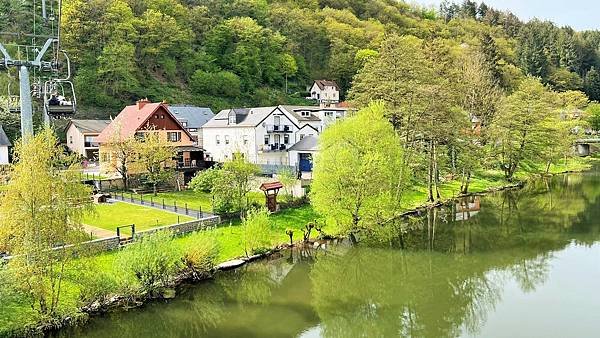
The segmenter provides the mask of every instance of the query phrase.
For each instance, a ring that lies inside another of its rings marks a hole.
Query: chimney
[[[151,102],[146,98],[145,98],[137,101],[136,105],[138,110],[142,110],[145,105]]]

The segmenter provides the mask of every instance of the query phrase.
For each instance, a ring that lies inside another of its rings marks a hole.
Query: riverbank
[[[15,295],[4,297],[0,309],[0,336],[21,335],[26,332],[39,333],[51,327],[57,327],[79,323],[87,319],[87,313],[81,310],[87,306],[89,312],[102,312],[101,309],[89,311],[90,302],[83,304],[79,296],[81,286],[77,284],[78,275],[74,268],[69,273],[70,277],[65,282],[65,294],[60,311],[62,320],[49,320],[39,317],[29,306],[25,297]],[[233,221],[226,225],[213,230],[194,234],[178,238],[173,241],[173,250],[181,250],[181,248],[193,246],[196,241],[207,236],[219,243],[220,250],[218,258],[219,263],[244,256],[244,249],[242,243],[243,232],[239,221]],[[275,248],[283,243],[289,243],[289,238],[285,232],[289,229],[294,231],[296,240],[301,239],[302,229],[307,223],[321,219],[309,205],[285,210],[271,217],[272,224],[271,243]],[[488,171],[480,173],[474,177],[471,186],[471,193],[478,194],[514,186],[540,175],[521,172],[517,175],[518,182],[509,182],[503,179],[501,172]],[[101,272],[96,278],[113,280],[123,273],[116,266],[117,252],[100,254],[92,259]],[[427,195],[425,187],[416,186],[406,197],[406,212],[424,208],[432,206],[424,203]],[[575,158],[565,165],[551,167],[551,174],[589,170],[596,160]],[[441,187],[442,202],[448,202],[460,196],[460,182],[453,181],[444,183]],[[335,234],[335,228],[326,228],[326,232]],[[118,289],[114,289],[114,298],[120,293]]]

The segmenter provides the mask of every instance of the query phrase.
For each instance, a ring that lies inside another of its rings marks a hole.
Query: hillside
[[[468,45],[482,50],[489,66],[497,80],[508,93],[525,74],[538,76],[555,90],[585,90],[591,99],[600,99],[600,76],[596,70],[599,63],[600,36],[598,32],[576,32],[568,27],[560,28],[550,22],[532,21],[525,24],[512,14],[495,10],[483,4],[467,1],[459,5],[444,2],[439,10],[419,7],[394,0],[230,0],[63,0],[62,44],[71,56],[76,71],[75,80],[80,107],[79,117],[95,118],[117,113],[121,107],[141,97],[210,107],[214,110],[236,106],[254,106],[304,102],[306,87],[313,79],[324,78],[336,80],[346,94],[351,87],[353,78],[366,59],[376,54],[384,37],[389,34],[414,35],[427,41],[444,40],[455,46]],[[19,19],[17,1],[5,4],[3,29],[18,29],[26,21]],[[14,135],[14,121],[4,115],[0,118],[8,127],[8,133]],[[0,85],[4,86],[6,79],[4,73],[0,78]]]

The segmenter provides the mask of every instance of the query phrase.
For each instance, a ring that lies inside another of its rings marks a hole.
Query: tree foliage
[[[356,233],[362,230],[368,233],[377,232],[377,228],[388,223],[398,215],[399,205],[406,182],[402,143],[392,126],[384,116],[383,104],[374,104],[362,110],[355,115],[328,128],[320,138],[321,150],[317,156],[314,169],[314,179],[310,196],[312,205],[318,212],[337,224],[344,231],[350,234]]]
[[[0,199],[0,246],[8,249],[9,253],[15,257],[9,264],[10,273],[14,274],[15,286],[30,297],[31,306],[44,316],[55,316],[60,309],[61,294],[64,290],[63,280],[66,265],[74,255],[76,248],[55,250],[54,248],[68,244],[77,244],[86,238],[81,221],[83,216],[91,210],[90,196],[92,190],[80,182],[76,164],[73,158],[65,158],[61,148],[57,146],[58,141],[51,129],[45,129],[32,138],[18,143],[14,152],[16,163],[11,174],[11,179],[4,193]]]

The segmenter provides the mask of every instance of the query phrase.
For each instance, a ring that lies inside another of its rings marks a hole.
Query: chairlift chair
[[[45,82],[44,89],[44,107],[45,111],[48,116],[56,118],[73,115],[76,111],[76,99],[74,86],[71,81],[63,80],[50,80]],[[63,100],[58,100],[59,95],[63,97]]]
[[[12,95],[11,92],[11,88],[10,90],[11,85],[9,81],[8,88],[6,107],[8,112],[13,113],[20,113],[20,97],[17,95]]]

